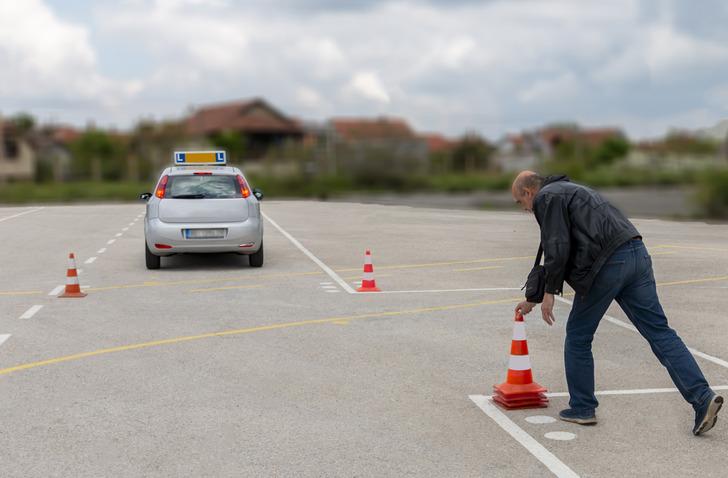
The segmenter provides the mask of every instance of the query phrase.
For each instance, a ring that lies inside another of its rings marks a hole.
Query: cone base
[[[355,290],[358,292],[380,292],[381,290],[379,288],[375,287],[360,287]]]
[[[64,292],[64,293],[58,296],[58,298],[82,298],[87,296],[87,293],[80,292],[76,293],[72,293]]]
[[[548,408],[549,399],[542,394],[537,394],[530,397],[525,397],[516,399],[508,398],[498,394],[494,394],[492,398],[493,401],[502,407],[508,410],[521,409],[544,408]]]
[[[528,384],[512,384],[505,382],[501,384],[492,386],[495,392],[504,396],[516,398],[521,395],[529,396],[546,392],[547,389],[535,382]]]

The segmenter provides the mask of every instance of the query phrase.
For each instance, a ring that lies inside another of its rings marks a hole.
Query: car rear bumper
[[[245,254],[251,254],[257,252],[262,244],[263,229],[261,220],[256,217],[250,217],[243,222],[225,223],[166,223],[156,218],[145,220],[145,239],[150,251],[155,255],[164,256],[180,253],[211,253],[234,252]],[[227,229],[227,236],[222,239],[185,239],[183,229],[198,229],[196,228]],[[157,248],[156,243],[171,246],[171,248]],[[247,247],[239,246],[253,244]]]

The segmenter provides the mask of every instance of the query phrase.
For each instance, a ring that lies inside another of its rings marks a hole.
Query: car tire
[[[249,255],[249,263],[251,267],[262,267],[264,262],[264,252],[263,245],[262,241],[259,250],[255,253]]]
[[[145,250],[146,268],[152,270],[161,268],[161,257],[153,254],[149,249],[145,241]]]

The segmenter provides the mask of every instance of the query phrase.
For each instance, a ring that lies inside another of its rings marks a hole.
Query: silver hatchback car
[[[264,261],[263,230],[259,201],[263,198],[262,192],[256,189],[251,190],[245,177],[240,169],[225,165],[225,152],[221,151],[206,152],[175,152],[175,166],[167,168],[162,172],[154,193],[142,193],[139,198],[147,201],[145,223],[145,246],[146,268],[157,269],[161,267],[161,257],[184,253],[218,253],[229,252],[248,255],[251,267],[261,267]]]

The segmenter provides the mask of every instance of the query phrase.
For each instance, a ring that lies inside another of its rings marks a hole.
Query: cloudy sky
[[[406,117],[416,129],[454,135],[473,130],[491,137],[556,121],[575,121],[588,126],[617,125],[634,138],[658,136],[672,127],[695,128],[710,126],[728,115],[728,2],[721,0],[682,1],[634,0],[513,0],[509,1],[441,0],[276,0],[254,1],[212,0],[128,0],[85,2],[78,0],[0,0],[0,114],[30,111],[42,120],[127,128],[140,118],[180,117],[192,106],[261,95],[288,114],[314,120],[347,115],[393,115]]]

